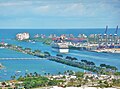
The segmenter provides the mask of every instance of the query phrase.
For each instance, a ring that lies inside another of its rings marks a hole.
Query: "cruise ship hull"
[[[52,48],[52,50],[60,53],[68,53],[69,51],[70,50],[66,48],[62,49],[64,48]]]
[[[69,48],[67,44],[65,43],[53,43],[52,46],[53,51],[56,51],[60,53],[68,53],[69,52]]]

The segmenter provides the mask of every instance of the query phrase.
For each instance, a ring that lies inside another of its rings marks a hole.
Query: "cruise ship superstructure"
[[[69,51],[69,47],[67,43],[67,42],[64,41],[65,37],[63,34],[59,39],[60,40],[57,40],[53,41],[52,46],[53,51],[56,51],[60,53],[68,53]]]
[[[55,51],[56,51],[60,53],[68,53],[69,52],[69,48],[67,44],[65,43],[59,42],[55,43],[55,41],[52,45],[52,50]]]

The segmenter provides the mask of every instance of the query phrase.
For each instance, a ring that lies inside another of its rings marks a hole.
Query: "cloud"
[[[40,13],[44,13],[49,12],[50,8],[50,6],[48,5],[44,5],[46,6],[39,6],[32,10],[35,10],[32,12]]]
[[[7,12],[12,9],[13,13],[18,14],[16,13],[20,14],[21,11],[21,14],[27,14],[29,11],[29,15],[38,15],[36,14],[41,15],[43,15],[48,16],[46,15],[55,16],[81,16],[86,17],[84,16],[89,16],[91,17],[96,15],[97,16],[102,15],[103,17],[103,13],[108,14],[106,13],[111,13],[118,14],[120,9],[118,10],[119,6],[118,8],[118,3],[120,3],[120,0],[114,0],[110,1],[102,0],[101,1],[97,0],[93,0],[90,2],[91,1],[75,0],[50,0],[52,1],[48,0],[19,0],[21,1],[12,0],[10,1],[6,0],[6,3],[5,1],[0,3],[0,7],[5,10],[1,10],[0,8],[1,12],[7,13]],[[113,10],[115,11],[111,12],[111,10]],[[115,10],[113,9],[117,9]]]
[[[0,5],[2,7],[8,7],[15,6],[19,6],[32,5],[32,2],[30,1],[17,1],[13,2],[14,1],[10,2],[1,2]]]
[[[69,15],[74,15],[72,16],[76,15],[74,16],[79,15],[83,15],[84,13],[85,8],[83,4],[81,3],[73,3],[75,4],[70,4],[66,5],[62,12],[62,14]]]
[[[13,3],[9,2],[10,3],[6,2],[8,3],[0,3],[0,6],[9,6],[20,5],[19,3],[15,3],[11,2]]]
[[[84,6],[82,3],[72,3],[74,4],[70,3],[66,3],[68,4],[49,4],[37,6],[33,8],[33,13],[45,15],[56,16],[79,16],[80,14],[80,16],[84,14],[85,7]]]
[[[80,22],[81,21],[84,23],[93,21],[95,22],[97,21],[101,23],[102,24],[106,23],[111,21],[115,23],[116,21],[116,23],[120,22],[120,21],[118,21],[120,18],[119,19],[120,8],[119,3],[120,5],[120,0],[90,0],[92,1],[84,0],[0,0],[0,20],[5,20],[4,22],[6,22],[5,25],[7,22],[7,20],[14,20],[17,22],[25,23],[30,21],[32,22],[30,23],[35,22],[34,19],[38,19],[39,20],[43,19],[43,21],[41,23],[45,20],[45,24],[46,23],[50,22],[51,24],[56,21],[57,22],[61,21],[65,23],[65,20],[67,24],[68,23],[70,22],[76,24]],[[33,21],[27,19],[25,18],[31,18],[32,20]],[[20,19],[23,19],[23,17],[25,21],[21,21]],[[3,21],[0,22],[0,23],[3,22]],[[52,20],[54,19],[55,21]],[[8,23],[9,25],[9,22]]]

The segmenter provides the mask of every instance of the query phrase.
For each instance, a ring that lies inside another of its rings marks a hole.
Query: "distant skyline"
[[[11,28],[18,29],[24,28],[31,29],[40,29],[45,28],[43,29],[60,28],[103,28],[107,25],[111,28],[116,28],[117,24],[120,28],[120,0],[0,0],[0,29],[4,28],[4,29],[8,28],[13,29]]]

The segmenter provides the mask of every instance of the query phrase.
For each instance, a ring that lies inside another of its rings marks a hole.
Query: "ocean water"
[[[7,80],[9,80],[11,76],[15,74],[15,71],[21,71],[20,75],[24,75],[26,73],[26,69],[30,74],[30,72],[35,73],[33,72],[37,72],[43,75],[45,73],[57,74],[59,72],[63,72],[66,70],[83,71],[82,69],[77,68],[66,65],[43,59],[44,60],[0,60],[0,64],[1,63],[7,68],[0,70],[0,81]],[[57,53],[52,51],[52,48],[49,46],[45,45],[40,42],[33,43],[29,42],[19,42],[15,40],[14,39],[16,34],[20,32],[28,32],[33,36],[36,34],[47,34],[45,35],[54,34],[58,34],[56,35],[65,34],[73,34],[77,36],[79,33],[83,33],[87,35],[92,34],[103,34],[105,29],[43,29],[45,30],[39,29],[41,30],[37,29],[6,29],[2,30],[1,28],[0,33],[0,41],[8,42],[9,43],[18,45],[24,47],[28,47],[32,48],[32,50],[38,49],[43,51],[47,51],[51,53],[52,55],[56,55]],[[120,72],[120,54],[104,53],[100,53],[84,51],[70,50],[70,53],[66,54],[61,54],[65,57],[69,55],[70,56],[77,57],[79,61],[83,59],[84,59],[95,62],[97,66],[98,64],[99,66],[102,62],[103,63],[115,66],[119,69]],[[10,57],[10,58],[14,57],[25,58],[33,58],[34,56],[29,55],[18,52],[12,51],[13,50],[4,49],[0,49],[0,58],[6,58]],[[116,29],[109,29],[108,34],[114,34],[115,30]]]
[[[36,34],[46,34],[44,35],[55,34],[59,35],[64,34],[72,34],[76,36],[80,33],[80,34],[84,34],[83,33],[87,35],[92,34],[104,34],[105,30],[105,28],[92,28],[94,29],[91,28],[89,29],[0,29],[0,39],[15,38],[15,36],[17,33],[24,32],[28,32],[32,35],[30,36],[34,36]],[[115,29],[117,28],[110,28],[109,30],[108,28],[107,34],[114,34],[115,33]],[[118,31],[119,36],[120,34],[120,32]]]

